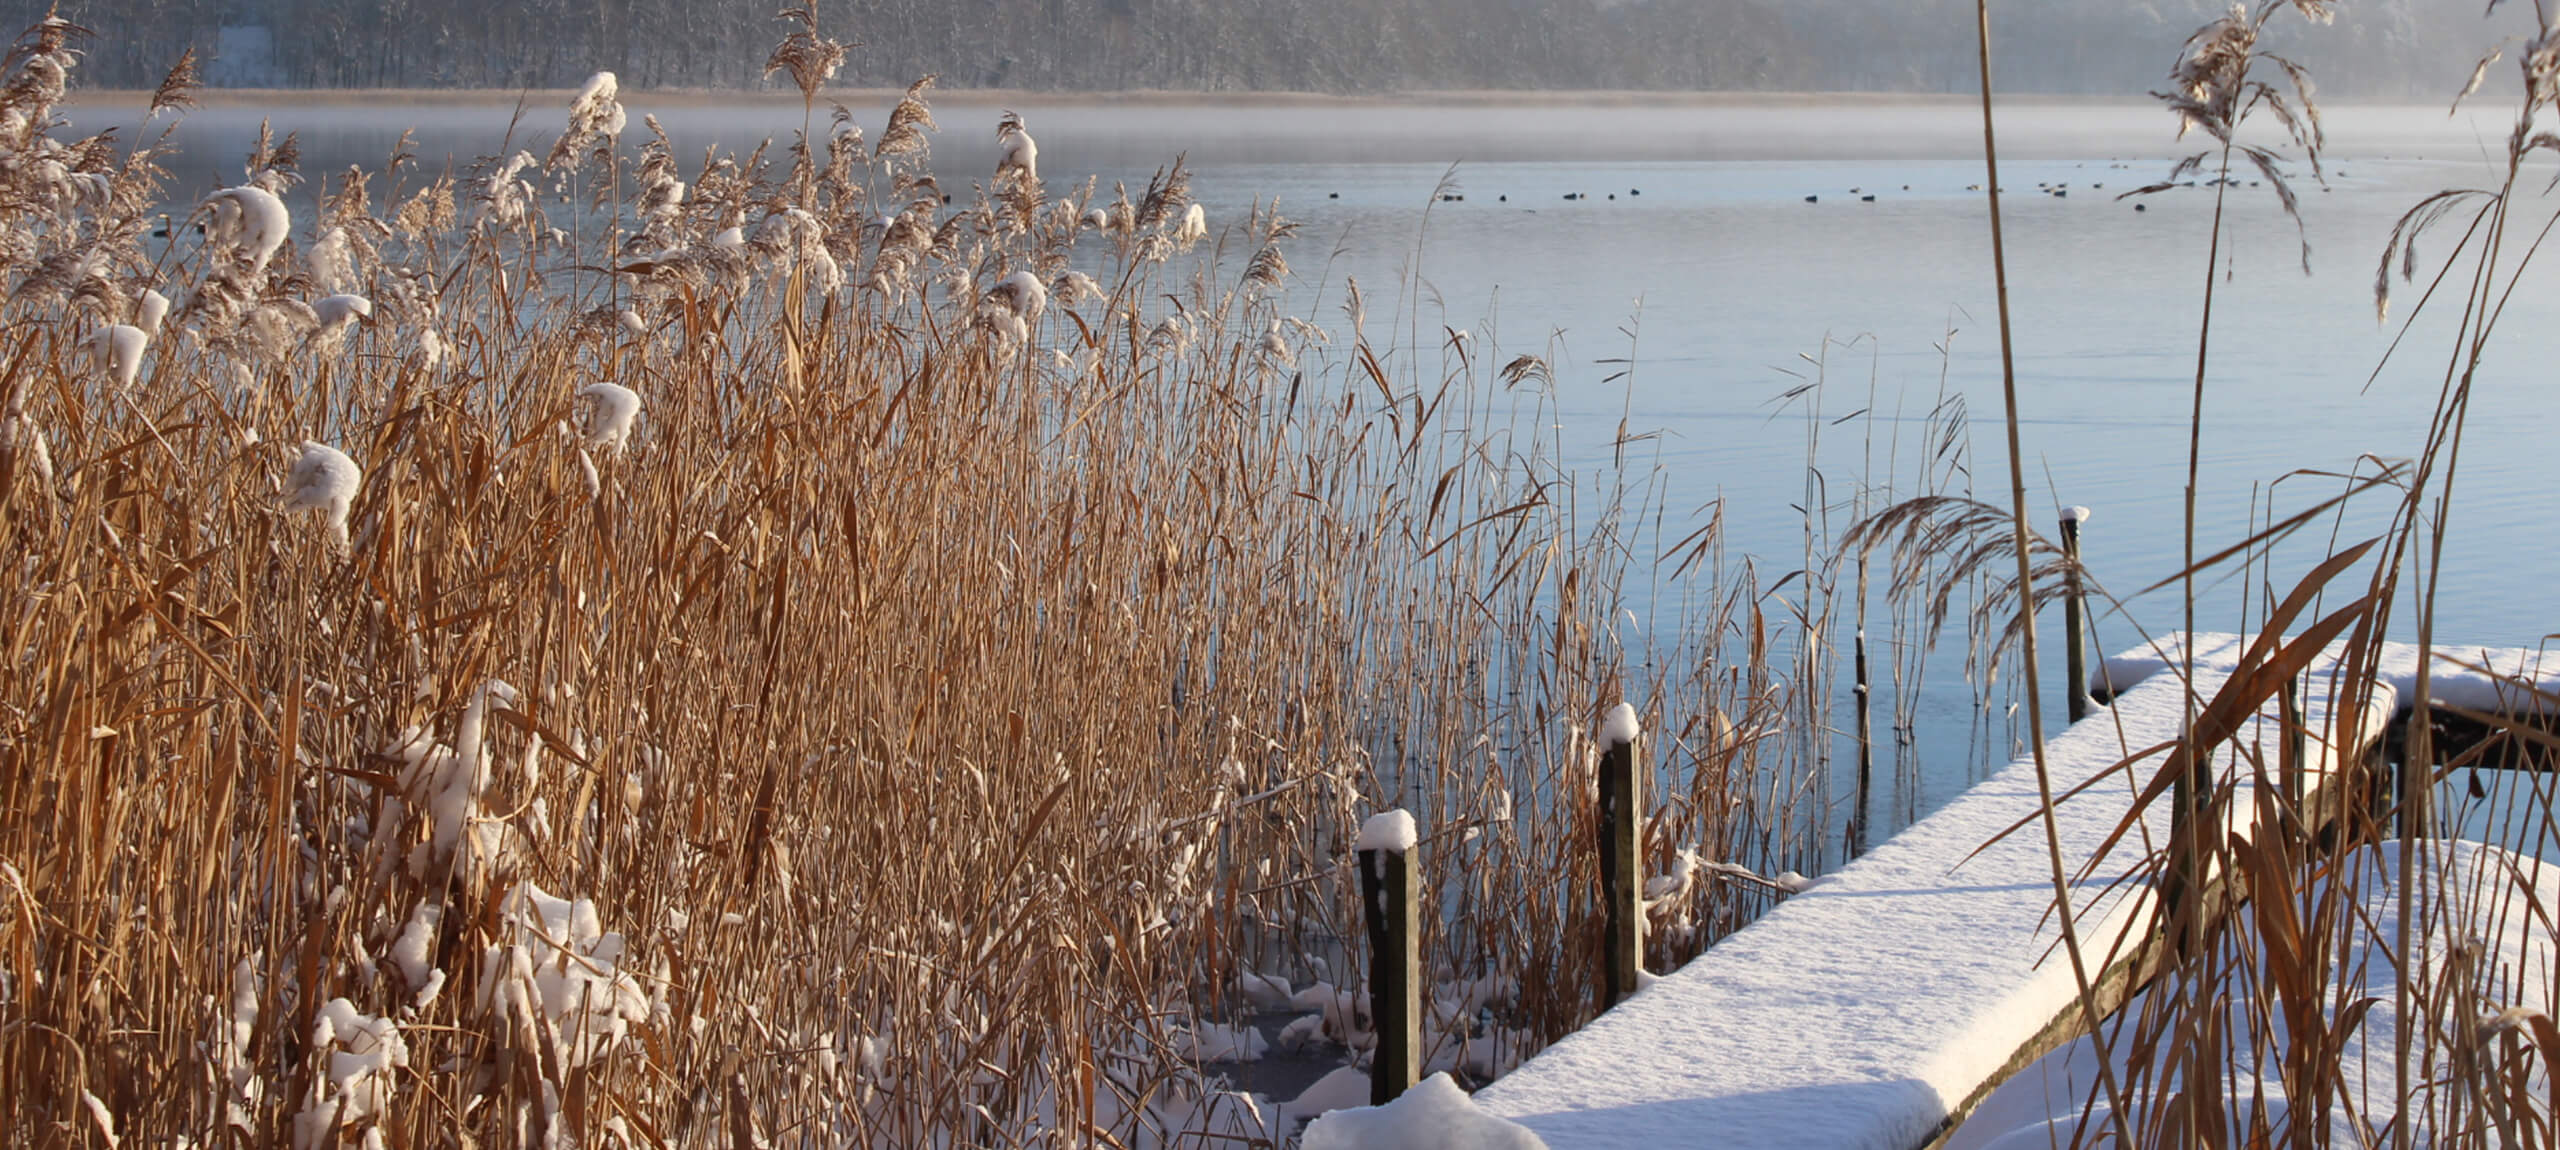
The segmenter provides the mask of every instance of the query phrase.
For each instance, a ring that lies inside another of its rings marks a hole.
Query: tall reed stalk
[[[2019,400],[2009,302],[1993,104],[1989,0],[1975,0],[1987,197],[2001,347],[2003,411],[2011,483],[2010,532],[2015,561],[2018,620],[2016,630],[2023,672],[2029,746],[2035,771],[2062,948],[2071,964],[2083,1024],[2094,1030],[2101,1022],[2092,976],[2080,940],[2054,806],[2055,800],[2044,737],[2035,617],[2036,607],[2020,435]],[[2118,1138],[2127,1137],[2112,1067],[2101,1066],[2100,1080],[2117,1120]]]

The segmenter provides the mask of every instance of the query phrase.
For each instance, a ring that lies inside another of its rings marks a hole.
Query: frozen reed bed
[[[300,172],[293,136],[263,139],[232,188],[165,189],[157,170],[192,86],[191,61],[114,137],[53,138],[81,31],[56,18],[29,31],[0,77],[0,480],[9,608],[0,630],[0,1126],[39,1142],[687,1145],[1008,1145],[1048,1138],[1147,1147],[1208,1127],[1286,1133],[1264,1101],[1230,1093],[1200,1060],[1259,1053],[1238,1023],[1258,995],[1306,1014],[1288,1037],[1356,1064],[1364,1025],[1349,840],[1375,808],[1418,813],[1437,1067],[1481,1081],[1590,1016],[1590,727],[1624,698],[1654,733],[1653,872],[1680,852],[1772,871],[1803,847],[1783,815],[1811,740],[1771,737],[1806,706],[1780,658],[1802,621],[1762,616],[1750,577],[1725,574],[1712,532],[1640,542],[1644,486],[1562,469],[1550,441],[1498,431],[1549,402],[1543,362],[1402,354],[1370,342],[1355,287],[1337,339],[1279,308],[1291,225],[1274,210],[1211,220],[1175,162],[1141,190],[1044,184],[1074,157],[1039,154],[1013,117],[1000,170],[957,179],[927,167],[933,116],[919,81],[871,141],[819,98],[843,51],[800,12],[773,62],[807,97],[810,129],[787,142],[683,162],[606,75],[583,87],[557,139],[459,171]],[[1766,905],[1760,888],[1698,880],[1656,908],[1657,966],[1681,960]],[[1676,549],[1655,579],[1688,615],[1651,621],[1623,611],[1622,584]],[[194,213],[155,235],[173,194]]]

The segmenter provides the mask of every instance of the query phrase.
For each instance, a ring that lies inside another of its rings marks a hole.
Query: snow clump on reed
[[[999,155],[994,181],[1000,189],[1017,180],[1038,183],[1038,147],[1020,114],[1007,110],[999,122],[997,130]]]
[[[99,367],[122,387],[130,388],[136,380],[149,339],[144,329],[124,324],[113,324],[100,329],[92,338]]]
[[[583,387],[578,394],[586,401],[585,418],[580,431],[582,441],[587,447],[620,452],[627,444],[642,406],[641,397],[634,390],[614,382],[602,381]]]
[[[291,236],[291,213],[280,197],[265,187],[244,185],[216,191],[203,202],[202,208],[210,217],[207,228],[208,243],[244,262],[252,275],[262,273],[273,256]]]
[[[350,457],[330,445],[308,440],[301,445],[301,450],[285,481],[283,504],[285,511],[313,511],[323,513],[334,545],[342,552],[349,545],[348,514],[362,481],[362,471]]]

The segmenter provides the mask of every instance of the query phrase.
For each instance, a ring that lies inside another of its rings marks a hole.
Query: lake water
[[[1070,99],[1021,95],[1009,102],[1030,121],[1053,189],[1092,174],[1140,186],[1157,166],[1186,151],[1214,224],[1273,198],[1305,227],[1291,263],[1327,323],[1346,275],[1362,280],[1377,334],[1411,302],[1396,285],[1420,283],[1421,339],[1401,354],[1437,360],[1441,325],[1471,332],[1486,360],[1555,348],[1561,443],[1577,468],[1605,468],[1622,414],[1646,440],[1629,463],[1640,483],[1658,466],[1675,513],[1724,499],[1731,551],[1764,557],[1772,575],[1796,566],[1806,488],[1807,402],[1778,399],[1829,360],[1821,416],[1875,413],[1825,430],[1819,458],[1833,504],[1846,504],[1867,464],[1861,442],[1871,428],[1879,480],[1897,445],[1906,484],[1925,416],[1943,386],[1969,402],[1978,495],[2006,504],[1996,323],[1977,118],[1958,102],[1711,100],[1615,102]],[[2176,571],[2190,391],[2214,193],[2185,188],[2133,205],[2113,197],[2159,176],[2181,149],[2167,113],[2137,105],[2043,105],[2003,112],[2004,198],[2029,489],[2044,527],[2064,503],[2094,507],[2086,560],[2109,587],[2128,593]],[[2485,107],[2448,118],[2441,109],[2330,108],[2327,186],[2298,179],[2312,271],[2300,270],[2296,233],[2267,188],[2234,188],[2208,386],[2200,540],[2208,549],[2246,534],[2253,494],[2293,468],[2347,470],[2362,452],[2402,458],[2416,451],[2447,362],[2453,311],[2422,321],[2390,368],[2366,386],[2398,327],[2376,325],[2373,270],[2394,219],[2430,191],[2493,184],[2505,113]],[[2479,383],[2446,548],[2440,640],[2528,646],[2559,627],[2560,552],[2542,479],[2560,442],[2560,290],[2538,273],[2511,301]],[[416,126],[428,167],[500,150],[511,106],[375,103],[274,108],[276,127],[301,131],[307,174],[379,166],[403,127]],[[741,151],[800,126],[801,109],[633,98],[632,112],[659,111],[690,165],[713,140]],[[1925,811],[1966,784],[1975,769],[1962,752],[1968,696],[1950,668],[1923,697],[1920,735],[1931,764],[1896,806]],[[190,155],[175,170],[182,198],[235,179],[258,113],[213,107],[180,130]],[[937,102],[936,166],[951,187],[992,167],[994,104],[957,98]],[[2155,633],[2177,626],[2177,600],[2165,593],[2134,602],[2133,619]],[[540,152],[561,118],[555,101],[530,108],[517,138]],[[2299,508],[2337,485],[2300,477],[2278,487],[2279,505]],[[2204,624],[2235,626],[2240,583],[2213,591]],[[2289,585],[2327,540],[2282,556],[2271,581]],[[2099,645],[2121,650],[2137,638],[2121,619],[2101,625]],[[859,98],[865,130],[876,135],[891,96]],[[74,111],[83,124],[132,121],[129,111]],[[1445,176],[1465,201],[1432,202]],[[2459,226],[2426,247],[2441,256]]]

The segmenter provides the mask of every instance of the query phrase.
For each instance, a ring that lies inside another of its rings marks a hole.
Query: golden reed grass
[[[1460,996],[1438,1029],[1461,1068],[1492,1074],[1590,1015],[1590,725],[1623,697],[1653,731],[1655,871],[1686,847],[1716,860],[1787,861],[1801,741],[1775,738],[1799,690],[1769,654],[1788,641],[1750,583],[1719,576],[1712,530],[1688,537],[1660,598],[1695,605],[1660,644],[1625,610],[1632,540],[1653,509],[1496,429],[1550,400],[1533,356],[1499,374],[1454,343],[1437,365],[1369,343],[1354,305],[1342,343],[1285,311],[1287,221],[1260,209],[1214,242],[1178,163],[1139,193],[1052,195],[1028,162],[983,185],[945,186],[929,169],[923,80],[870,148],[845,112],[785,145],[686,165],[604,76],[581,91],[557,146],[424,176],[404,161],[304,178],[293,138],[263,137],[242,181],[161,230],[161,159],[191,91],[182,65],[135,138],[53,139],[81,30],[48,19],[11,54],[0,100],[0,502],[9,605],[0,627],[0,1121],[15,1144],[1164,1145],[1220,1086],[1194,1062],[1196,1024],[1237,1016],[1241,972],[1359,984],[1347,838],[1369,810],[1402,804],[1423,820],[1430,965]],[[1657,964],[1678,961],[1764,905],[1753,888],[1701,882],[1661,914]],[[816,99],[841,50],[799,16],[776,64]]]

